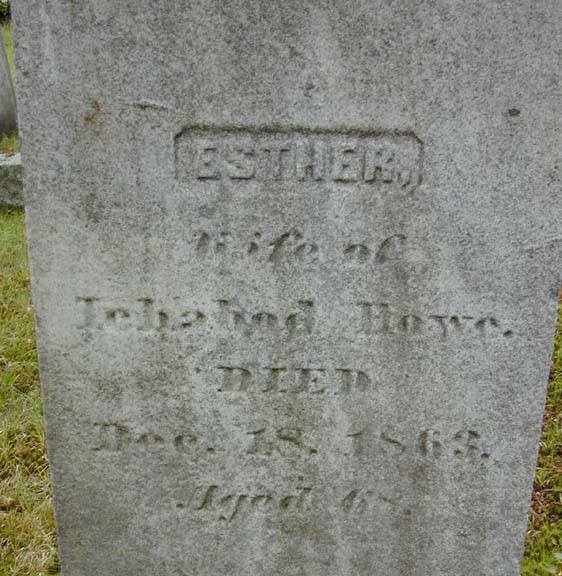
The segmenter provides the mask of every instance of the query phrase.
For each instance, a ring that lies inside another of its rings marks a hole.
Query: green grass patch
[[[58,573],[59,568],[47,463],[44,444],[44,429],[40,396],[25,239],[24,217],[22,211],[0,212],[0,576],[44,576]],[[562,306],[560,312],[535,487],[521,576],[562,576]]]
[[[13,82],[15,87],[15,75],[14,52],[11,26],[9,22],[3,22],[1,26],[2,35]],[[14,153],[18,151],[20,146],[18,133],[17,131],[11,134],[0,135],[0,153]]]
[[[522,570],[523,576],[544,576],[551,575],[562,576],[562,305],[560,306],[550,378],[537,472],[535,479],[533,501],[526,543],[525,554]]]
[[[19,151],[19,137],[17,132],[14,132],[10,134],[5,134],[0,136],[0,153],[9,154],[13,154]]]
[[[26,247],[24,217],[21,211],[0,211],[0,576],[34,576],[58,573],[58,563],[47,459],[45,453],[44,429],[41,404]]]

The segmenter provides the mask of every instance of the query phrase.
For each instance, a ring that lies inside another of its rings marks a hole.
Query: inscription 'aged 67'
[[[382,191],[410,193],[420,185],[422,176],[422,143],[414,134],[407,133],[264,128],[258,129],[209,128],[196,127],[185,129],[176,136],[175,145],[176,177],[178,181],[187,183],[221,181],[241,184],[253,181],[267,181],[346,184],[361,185]]]

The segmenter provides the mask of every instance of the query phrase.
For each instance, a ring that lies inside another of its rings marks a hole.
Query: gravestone
[[[0,135],[9,133],[17,129],[16,101],[15,100],[12,78],[1,33],[0,34]]]
[[[67,576],[223,576],[239,574],[278,576],[517,576],[519,569],[539,440],[560,283],[562,126],[559,58],[560,2],[459,2],[450,1],[259,2],[19,1],[14,6],[26,208],[43,393],[63,574]]]

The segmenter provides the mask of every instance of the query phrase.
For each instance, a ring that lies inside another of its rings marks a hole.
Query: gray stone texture
[[[15,154],[0,154],[0,206],[9,207],[23,207],[22,188],[22,175],[21,156],[19,152]]]
[[[559,0],[453,1],[210,1],[16,1],[14,5],[26,205],[41,374],[64,576],[484,576],[518,575],[535,467],[560,283],[562,126],[559,53],[562,6]]]

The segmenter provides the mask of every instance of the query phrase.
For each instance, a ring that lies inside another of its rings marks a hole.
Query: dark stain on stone
[[[97,100],[93,99],[91,102],[91,110],[84,115],[84,124],[95,132],[99,134],[101,130],[101,125],[100,116],[102,112],[102,108]]]

